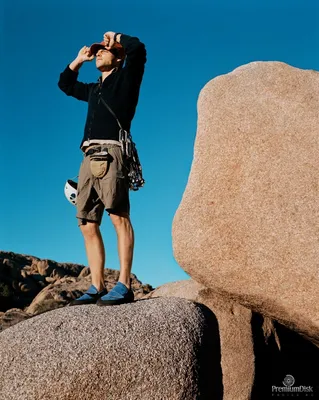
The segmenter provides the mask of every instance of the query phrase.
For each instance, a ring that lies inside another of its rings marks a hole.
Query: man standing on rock
[[[84,237],[87,256],[92,278],[92,286],[79,298],[69,304],[73,305],[87,304],[110,305],[128,303],[134,300],[130,277],[133,257],[134,239],[134,234],[129,215],[130,210],[128,178],[121,145],[119,138],[118,120],[125,131],[129,131],[138,101],[140,87],[143,77],[146,60],[146,52],[144,44],[140,42],[138,38],[119,33],[105,32],[103,42],[94,44],[90,47],[85,46],[81,49],[73,62],[61,73],[58,85],[63,92],[80,100],[88,102],[88,111],[84,134],[80,147],[85,156],[80,168],[77,195],[77,216],[80,228]],[[120,265],[120,274],[118,282],[108,294],[104,282],[105,249],[99,227],[101,223],[104,209],[108,212],[117,234]],[[101,73],[98,83],[85,84],[77,80],[79,70],[84,62],[91,61],[95,58],[96,66]]]

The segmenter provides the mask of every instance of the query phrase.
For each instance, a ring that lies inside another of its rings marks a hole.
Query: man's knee
[[[97,222],[83,221],[79,226],[82,233],[84,237],[88,239],[93,238],[99,235],[99,226]]]
[[[110,212],[109,214],[112,222],[115,227],[119,227],[124,225],[127,226],[131,226],[131,223],[130,218],[128,213],[112,213]]]

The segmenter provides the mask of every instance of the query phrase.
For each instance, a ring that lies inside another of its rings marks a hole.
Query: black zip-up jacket
[[[129,131],[135,112],[137,104],[146,61],[146,52],[144,44],[140,42],[138,38],[122,34],[120,40],[121,45],[125,48],[126,58],[125,66],[117,71],[109,75],[102,83],[100,78],[97,83],[82,83],[77,80],[78,73],[71,70],[68,65],[64,71],[60,74],[58,85],[63,92],[80,100],[88,102],[88,110],[83,139],[80,146],[87,140],[101,139],[112,140],[119,140],[119,127],[114,117],[100,100],[101,96],[114,112],[124,129]]]

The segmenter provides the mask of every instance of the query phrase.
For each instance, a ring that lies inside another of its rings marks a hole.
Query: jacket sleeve
[[[65,69],[60,75],[60,78],[58,84],[59,87],[63,92],[69,96],[75,97],[79,100],[85,101],[87,102],[89,98],[89,94],[91,87],[95,85],[93,83],[89,84],[84,83],[77,81],[78,73],[70,69],[68,65]]]
[[[126,54],[126,58],[125,65],[123,70],[131,76],[135,76],[135,79],[141,82],[144,72],[146,60],[146,52],[145,45],[136,37],[132,37],[125,34],[121,34],[120,42],[124,49]]]

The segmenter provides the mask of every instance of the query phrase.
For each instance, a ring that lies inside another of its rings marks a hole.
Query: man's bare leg
[[[85,242],[86,252],[91,273],[92,283],[99,292],[105,287],[104,280],[105,251],[102,237],[100,231],[98,223],[88,222],[80,226]]]
[[[120,265],[120,272],[119,281],[125,285],[130,289],[130,275],[132,266],[134,245],[134,233],[132,225],[128,214],[124,213],[120,215],[110,213],[110,217],[115,228],[117,234],[118,246],[118,250]]]

